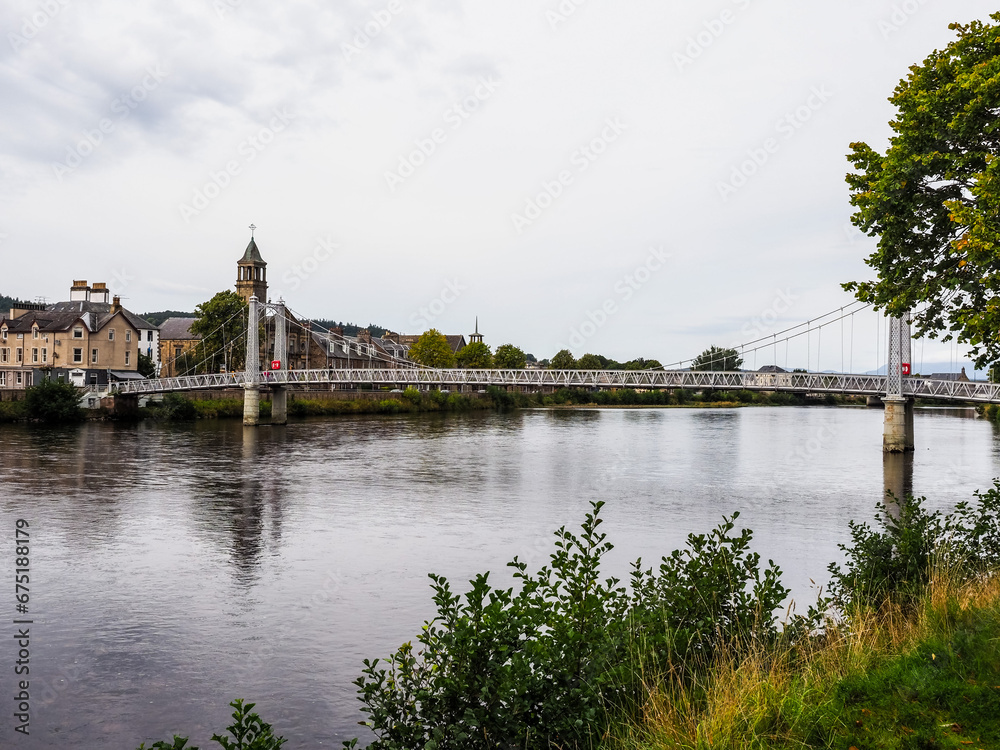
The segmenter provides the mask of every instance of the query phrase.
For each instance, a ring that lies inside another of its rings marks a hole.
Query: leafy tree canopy
[[[571,352],[567,349],[563,349],[553,356],[549,364],[549,368],[558,370],[573,369],[577,369],[577,363]]]
[[[156,367],[153,358],[140,351],[138,352],[137,367],[137,372],[147,378],[154,377],[156,373]]]
[[[191,332],[200,335],[202,340],[197,349],[200,371],[216,372],[223,366],[229,371],[240,370],[244,368],[246,355],[246,342],[245,335],[247,315],[247,304],[235,291],[227,290],[218,293],[210,300],[201,304],[196,307],[197,320],[190,327]]]
[[[855,226],[878,240],[877,249],[866,261],[877,273],[877,280],[844,284],[860,300],[896,315],[912,310],[916,334],[934,337],[944,331],[944,340],[954,339],[970,345],[979,368],[1000,359],[1000,158],[1000,26],[975,21],[967,25],[951,24],[958,37],[943,50],[934,52],[920,65],[914,65],[890,98],[898,113],[889,124],[894,133],[884,156],[864,143],[853,143],[848,158],[856,171],[848,175]],[[1000,12],[990,17],[1000,23]]]
[[[173,317],[182,318],[193,318],[197,317],[195,313],[189,312],[169,310],[159,311],[140,314],[140,317],[154,325],[160,326],[166,320]]]
[[[490,350],[489,346],[482,342],[473,342],[462,348],[455,357],[458,367],[467,368],[485,369],[493,367],[494,358]]]
[[[609,362],[605,357],[590,353],[586,353],[579,358],[576,364],[578,369],[591,370],[599,370],[606,369]]]
[[[425,366],[439,368],[451,368],[456,366],[456,358],[445,336],[438,329],[433,328],[423,333],[420,337],[409,349],[409,355],[412,360]]]
[[[78,390],[73,384],[62,381],[57,381],[46,378],[40,384],[27,387],[25,394],[25,406],[28,417],[50,424],[71,422],[80,420],[82,413],[79,407],[80,394]]]
[[[636,370],[659,369],[663,367],[659,360],[651,359],[637,358],[625,363],[622,367],[622,369],[629,370]]]
[[[527,360],[527,355],[519,348],[512,344],[503,344],[498,347],[494,356],[494,363],[497,368],[506,369],[522,369],[526,366]]]
[[[712,346],[695,358],[692,364],[692,370],[735,372],[742,367],[743,359],[735,349]]]

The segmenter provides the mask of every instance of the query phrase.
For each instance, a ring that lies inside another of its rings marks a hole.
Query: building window
[[[73,337],[78,339],[83,338],[83,327],[78,327],[73,329]]]
[[[37,326],[34,326],[32,330],[32,338],[36,340],[39,338],[39,332]]]
[[[153,341],[153,331],[148,329],[147,334],[147,341]]]
[[[8,331],[6,327],[1,330],[0,331],[0,339],[5,340],[3,341],[7,340]]]
[[[39,351],[37,347],[32,348],[32,363],[36,365],[39,361]]]
[[[48,359],[47,358],[47,348],[42,348],[41,353],[41,359],[42,363],[47,363]]]
[[[124,362],[125,366],[129,366],[130,364],[130,351],[126,351],[124,357]]]
[[[125,336],[126,343],[130,343],[131,341],[131,331],[127,329]]]
[[[99,351],[97,348],[93,348],[91,352],[91,364],[98,364]]]
[[[19,386],[23,385],[23,373],[21,372],[17,372],[16,375],[16,385]]]
[[[9,356],[10,348],[2,348],[0,351],[0,362],[5,363],[9,363]]]
[[[73,363],[82,363],[83,359],[82,348],[73,348]]]
[[[177,359],[181,357],[183,349],[179,346],[175,346],[174,349],[174,359]]]
[[[108,340],[112,342],[115,338],[115,330],[116,329],[112,328],[108,330]]]
[[[5,387],[7,383],[6,382],[6,377],[7,373],[5,372],[0,371],[0,387]]]
[[[16,348],[16,363],[20,365],[23,361],[23,348]]]

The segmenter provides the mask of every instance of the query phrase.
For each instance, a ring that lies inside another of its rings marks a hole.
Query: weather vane
[[[250,230],[251,228],[252,237],[253,239],[253,233],[256,228],[257,227],[253,224],[249,225]]]

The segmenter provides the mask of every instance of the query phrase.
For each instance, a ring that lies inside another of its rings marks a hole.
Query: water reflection
[[[48,685],[73,664],[79,671],[24,742],[0,721],[0,746],[35,747],[132,747],[179,731],[192,732],[192,745],[208,746],[210,732],[227,724],[226,702],[239,694],[258,703],[267,720],[301,747],[332,747],[357,733],[360,716],[352,684],[364,658],[383,657],[414,636],[433,611],[426,573],[447,575],[457,587],[487,569],[495,585],[511,584],[505,563],[518,554],[536,568],[548,562],[555,528],[577,528],[592,500],[606,500],[604,529],[615,546],[605,573],[623,578],[637,556],[653,562],[738,509],[741,525],[755,530],[754,549],[780,565],[796,597],[811,601],[809,578],[819,580],[848,537],[847,520],[870,521],[885,490],[926,495],[930,510],[952,507],[1000,473],[998,429],[961,411],[916,410],[917,453],[886,457],[881,450],[882,414],[868,409],[792,408],[727,410],[524,410],[514,414],[408,415],[307,420],[280,427],[245,428],[237,421],[130,425],[90,424],[58,432],[0,425],[0,529],[22,516],[37,522],[38,598],[45,605],[44,642],[39,640],[38,679]],[[12,695],[10,671],[0,671],[0,695]]]
[[[914,451],[904,451],[906,452],[883,453],[883,482],[885,494],[884,502],[891,513],[898,518],[899,512],[899,503],[913,494],[914,458]]]

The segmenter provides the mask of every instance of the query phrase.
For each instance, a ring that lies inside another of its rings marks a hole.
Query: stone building
[[[119,298],[115,297],[105,313],[97,310],[22,309],[16,308],[0,319],[0,389],[22,389],[40,382],[46,377],[72,382],[76,385],[106,386],[115,382],[142,377],[137,372],[139,337],[140,328],[136,324],[137,317],[122,308]]]

